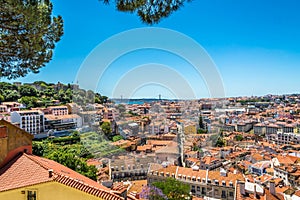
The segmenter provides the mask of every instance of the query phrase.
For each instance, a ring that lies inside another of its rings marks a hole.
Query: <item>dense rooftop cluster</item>
[[[209,198],[220,199],[300,199],[300,152],[300,95],[267,95],[262,97],[242,97],[215,99],[185,100],[145,100],[140,103],[116,103],[112,100],[102,104],[94,103],[88,103],[83,106],[73,102],[47,106],[40,106],[28,109],[19,102],[2,102],[0,106],[0,114],[3,119],[34,135],[37,140],[50,136],[59,137],[61,132],[77,130],[83,136],[87,130],[104,135],[110,145],[125,149],[117,154],[104,156],[98,156],[87,161],[87,165],[94,165],[98,170],[98,184],[106,188],[108,192],[126,199],[141,199],[144,188],[156,182],[171,178],[175,179],[190,186],[190,195],[195,199],[205,199]],[[40,166],[44,159],[29,154],[25,154],[13,159],[23,159],[35,162]],[[67,175],[57,173],[51,180],[69,183],[66,179]],[[96,153],[98,147],[89,144],[85,139],[81,139],[83,144],[91,146]],[[77,185],[70,182],[69,186]],[[87,188],[86,193],[92,192]],[[93,133],[88,136],[94,137]],[[8,166],[13,168],[14,164]]]

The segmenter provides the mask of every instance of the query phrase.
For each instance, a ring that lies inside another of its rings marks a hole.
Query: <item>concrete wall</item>
[[[6,163],[3,163],[10,160],[19,153],[25,151],[30,154],[32,153],[32,142],[33,136],[25,131],[4,120],[0,120],[0,126],[8,128],[7,129],[7,137],[1,137],[0,140],[0,167],[4,164]]]

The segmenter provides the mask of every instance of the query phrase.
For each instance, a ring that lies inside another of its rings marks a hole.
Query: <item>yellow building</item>
[[[31,142],[32,136],[19,128],[5,121],[1,120],[0,123],[0,142],[1,146],[0,153],[0,200],[84,200],[121,200],[125,198],[115,195],[112,190],[54,161],[36,156],[31,154],[32,148]]]
[[[188,135],[191,134],[197,134],[197,131],[196,124],[192,123],[188,124],[187,123],[184,127],[184,133]]]
[[[7,200],[64,200],[68,199],[77,200],[97,200],[101,199],[114,200],[120,200],[124,198],[112,193],[109,189],[90,179],[58,163],[54,161],[36,156],[23,153],[12,160],[0,170],[0,199]]]

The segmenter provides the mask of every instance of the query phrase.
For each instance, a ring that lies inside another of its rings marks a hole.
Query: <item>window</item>
[[[214,189],[216,190],[214,191],[216,196],[220,195],[219,194],[219,193],[218,189]]]
[[[205,195],[206,193],[206,188],[203,187],[202,190],[202,194]]]
[[[192,187],[191,191],[194,195],[195,192],[196,194],[195,187],[193,184]]]
[[[233,197],[233,192],[229,192],[229,196],[232,197]]]
[[[226,191],[222,190],[222,196],[220,197],[225,198],[226,198]]]
[[[200,191],[200,186],[197,186],[197,191]]]
[[[27,191],[27,200],[37,200],[37,191]]]

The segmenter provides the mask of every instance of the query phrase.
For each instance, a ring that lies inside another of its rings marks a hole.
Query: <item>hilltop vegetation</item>
[[[88,166],[86,162],[89,158],[93,158],[93,156],[85,147],[85,146],[80,143],[80,139],[78,133],[74,132],[71,136],[64,137],[51,139],[47,139],[42,141],[33,141],[33,154],[47,158],[55,161],[77,172],[94,180],[97,180],[97,170],[95,166]]]
[[[111,145],[109,141],[102,135],[98,133],[94,132],[89,132],[81,134],[75,131],[69,136],[56,138],[52,138],[46,139],[42,141],[33,141],[33,154],[47,158],[53,160],[74,170],[94,180],[98,179],[97,178],[97,169],[93,166],[88,166],[86,163],[87,160],[91,158],[101,158],[105,156],[113,155],[124,152],[124,150],[118,147]]]
[[[109,140],[105,138],[105,136],[101,134],[99,134],[95,132],[88,132],[81,135],[81,142],[95,158],[102,158],[100,157],[115,155],[124,152],[125,150],[115,146],[111,145]]]
[[[48,83],[41,81],[37,81],[31,84],[17,85],[5,82],[0,82],[0,102],[16,101],[23,104],[28,108],[37,107],[44,107],[56,104],[59,100],[59,104],[64,104],[72,102],[75,102],[81,105],[84,105],[88,103],[104,103],[109,99],[105,96],[101,96],[99,93],[95,93],[90,90],[79,89],[77,85],[65,84],[57,83],[59,84]]]

